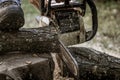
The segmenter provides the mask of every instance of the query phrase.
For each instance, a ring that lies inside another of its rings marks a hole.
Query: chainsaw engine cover
[[[61,10],[55,11],[55,15],[57,20],[58,26],[59,24],[59,29],[61,33],[61,34],[66,33],[72,32],[80,30],[80,28],[79,24],[80,26],[79,21],[79,16],[77,12],[77,11],[70,9],[66,10]]]
[[[60,32],[59,37],[62,42],[67,46],[70,45],[72,45],[77,44],[82,42],[80,41],[84,42],[85,40],[85,33],[84,35],[85,30],[83,22],[83,19],[81,15],[80,16],[81,11],[80,13],[81,9],[79,8],[74,9],[76,8],[68,8],[66,9],[59,9],[54,11],[55,17],[54,21],[57,23],[59,32]],[[80,39],[82,38],[80,37],[84,38],[83,40]],[[81,34],[82,32],[83,35],[81,36]]]
[[[83,18],[82,17],[84,16],[86,8],[85,2],[84,1],[82,2],[74,1],[74,2],[70,0],[67,1],[59,3],[50,4],[48,10],[50,16],[53,20],[57,29],[59,32],[59,38],[66,46],[73,45],[80,43],[85,42],[85,35],[86,37],[85,32],[86,34],[83,22]]]
[[[54,22],[53,23],[53,24],[51,23],[50,26],[51,24],[55,26],[58,28],[56,28],[59,32],[60,33],[59,37],[63,42],[64,44],[68,45],[72,45],[85,42],[90,40],[93,39],[96,34],[98,28],[98,24],[97,11],[96,7],[93,1],[91,0],[62,0],[61,2],[57,2],[52,0],[48,0],[48,4],[49,5],[45,6],[45,0],[42,0],[41,9],[42,14],[45,15],[50,18],[51,22]],[[82,17],[86,16],[85,15],[86,9],[86,5],[87,3],[90,8],[92,17],[91,21],[92,19],[92,24],[91,29],[87,30],[86,28],[85,30],[83,19]]]

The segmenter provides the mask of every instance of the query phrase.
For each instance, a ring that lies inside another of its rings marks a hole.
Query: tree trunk
[[[0,54],[15,51],[20,51],[30,53],[28,52],[39,53],[58,53],[59,51],[59,44],[57,35],[54,31],[50,32],[52,31],[47,27],[48,28],[44,27],[45,28],[35,29],[21,29],[20,31],[16,32],[0,32]],[[78,62],[79,68],[79,80],[120,80],[120,59],[118,58],[113,57],[108,55],[104,53],[99,52],[92,49],[84,48],[69,47],[69,49],[73,56],[76,60]],[[67,68],[65,68],[65,72],[62,74],[65,74],[67,70]],[[70,73],[68,70],[68,74],[70,75]],[[10,57],[9,55],[8,57]],[[1,58],[2,60],[2,57]],[[35,69],[36,71],[36,68]]]
[[[16,51],[35,52],[41,53],[52,52],[56,52],[58,49],[58,43],[57,39],[58,40],[57,36],[55,32],[51,32],[49,28],[43,27],[45,28],[29,29],[21,29],[20,31],[14,32],[0,32],[0,54],[2,54],[8,52]]]
[[[80,47],[70,47],[69,49],[72,54],[77,61],[79,66],[79,80],[120,80],[120,59],[109,55],[104,53],[102,53],[93,49],[91,49]]]

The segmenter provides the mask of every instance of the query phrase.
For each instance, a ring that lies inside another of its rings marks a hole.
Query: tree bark
[[[120,80],[120,58],[117,58],[104,53],[102,53],[93,49],[86,48],[80,47],[70,47],[69,49],[72,54],[77,61],[79,66],[79,80]]]
[[[53,31],[52,31],[47,27],[48,28],[44,27],[45,28],[33,29],[21,29],[20,31],[16,32],[0,32],[0,54],[7,53],[7,52],[20,51],[30,53],[28,52],[41,53],[58,53],[59,51],[59,44],[57,34]],[[78,62],[79,68],[79,80],[120,80],[120,59],[112,56],[110,56],[104,53],[102,53],[98,51],[91,49],[85,48],[79,47],[81,48],[73,47],[69,47],[69,49],[73,56],[76,60]],[[65,67],[65,72],[62,74],[65,74],[67,70],[69,75],[70,75],[70,72]]]
[[[0,32],[0,54],[6,53],[7,52],[18,51],[33,52],[43,53],[50,52],[54,52],[58,51],[58,39],[56,33],[52,31],[51,33],[51,31],[48,27],[46,28],[45,26],[44,28],[30,29],[21,29],[20,31],[12,32]]]

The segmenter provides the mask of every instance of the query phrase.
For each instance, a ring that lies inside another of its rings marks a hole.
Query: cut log
[[[51,33],[51,29],[47,27],[44,27],[44,28],[24,29],[19,30],[21,31],[15,32],[0,32],[0,54],[8,52],[17,51],[34,52],[43,53],[54,52],[58,51],[58,39],[56,33],[52,31]]]
[[[27,53],[17,52],[13,52],[15,53],[10,53],[6,55],[1,55],[0,58],[0,80],[53,80],[54,64],[54,63],[50,54],[46,53],[42,54]],[[13,79],[8,79],[8,75],[11,78]]]
[[[51,29],[47,27],[43,27],[45,28],[29,29],[21,29],[20,31],[16,32],[0,32],[0,54],[7,53],[8,53],[9,51],[9,55],[1,55],[1,60],[0,60],[1,62],[3,58],[2,56],[7,56],[5,59],[11,58],[12,54],[10,54],[10,52],[12,52],[18,51],[24,53],[49,53],[47,54],[54,53],[58,53],[60,48],[59,47],[58,35],[53,31],[51,31]],[[120,59],[115,57],[110,56],[104,53],[102,53],[98,51],[92,49],[75,47],[69,47],[69,49],[73,56],[76,60],[78,62],[79,68],[79,80],[120,80]],[[42,76],[46,76],[47,79],[47,75],[50,75],[46,73],[47,68],[48,69],[53,72],[53,68],[54,67],[49,67],[55,64],[52,63],[52,65],[51,62],[49,63],[49,60],[44,60],[43,63],[40,61],[38,61],[42,64],[40,64],[36,62],[35,67],[34,65],[30,67],[31,71],[32,74],[36,74],[33,76],[37,77],[38,75],[36,70],[38,70],[36,66],[45,65],[40,67],[39,71],[41,75],[41,69],[43,69],[46,65],[46,69],[43,73],[45,73],[46,74]],[[66,67],[64,67],[64,71],[63,73],[64,75],[67,74],[71,76],[71,75],[69,71]],[[0,68],[1,68],[0,70],[2,70],[4,66],[1,66],[2,64],[0,61]],[[17,58],[19,57],[15,57],[16,60],[13,61],[19,61]],[[8,64],[12,65],[11,62],[10,63],[8,59]],[[26,63],[30,63],[30,66],[31,64],[28,59],[28,62]],[[22,54],[24,56],[28,54]],[[51,64],[48,68],[47,66],[50,64]],[[15,55],[20,55],[19,53]],[[22,59],[24,57],[21,57],[21,61]],[[31,58],[29,57],[25,59],[27,59]],[[4,77],[3,77],[0,79],[4,79]],[[32,57],[32,59],[31,61],[34,59]],[[50,61],[52,60],[50,57]],[[10,66],[9,71],[11,68]],[[43,59],[45,57],[44,55]],[[36,58],[38,59],[36,61],[40,59]],[[52,73],[50,72],[49,72],[47,73]],[[52,70],[50,69],[52,68]],[[46,78],[45,80],[47,80]],[[21,65],[20,66],[21,68]]]
[[[79,66],[79,80],[120,80],[120,58],[117,58],[104,53],[102,53],[93,49],[86,48],[80,47],[70,47],[69,49],[72,54],[77,61]]]

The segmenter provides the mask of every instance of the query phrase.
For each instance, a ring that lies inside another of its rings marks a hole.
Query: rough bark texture
[[[13,53],[8,53],[10,54],[0,56],[0,80],[53,80],[53,79],[54,63],[50,54],[47,53],[46,55],[45,53],[43,54],[25,53],[19,52],[15,52]],[[13,79],[7,79],[9,78],[5,76],[8,76],[12,78]]]
[[[44,28],[30,29],[21,29],[20,31],[16,32],[0,32],[0,54],[8,52],[17,51],[35,52],[41,53],[50,52],[54,52],[58,50],[58,41],[56,33],[53,31],[51,32],[50,28],[46,27],[48,28],[45,27]]]
[[[69,48],[70,51],[74,57],[77,61],[79,65],[79,72],[80,72],[79,76],[79,80],[120,80],[120,59],[106,54],[104,53],[102,53],[92,49],[85,48],[79,47],[81,48],[77,47],[79,48],[73,47]]]
[[[14,32],[0,32],[0,80],[9,80],[9,78],[5,76],[7,76],[13,78],[13,80],[53,80],[54,63],[53,61],[50,53],[59,51],[58,41],[57,34],[49,28],[48,27],[44,27],[44,28],[31,29],[27,29],[23,28],[18,31]]]
[[[46,58],[47,56],[51,57],[49,54],[53,52],[54,53],[58,53],[59,49],[59,44],[57,35],[54,31],[50,32],[52,31],[47,27],[48,28],[43,27],[45,28],[35,29],[21,29],[20,31],[16,32],[0,32],[0,54],[6,53],[7,55],[1,55],[0,58],[0,72],[4,72],[2,73],[8,72],[9,72],[9,75],[12,70],[12,74],[13,73],[18,75],[14,75],[20,77],[24,80],[47,80],[52,79],[53,72],[54,66],[52,59],[53,58]],[[120,59],[108,55],[94,50],[93,49],[83,48],[69,47],[69,49],[72,54],[77,61],[79,65],[79,80],[120,80]],[[46,54],[48,55],[42,54],[37,57],[33,57],[32,54],[29,54],[30,52],[35,53],[48,53]],[[8,52],[13,52],[15,51],[19,51],[22,53],[7,53]],[[0,80],[5,79],[3,75],[2,77],[0,77]],[[64,71],[68,71],[67,69]],[[66,72],[62,73],[65,74]],[[68,75],[70,73],[69,71]],[[4,74],[1,74],[0,76],[2,75]],[[27,64],[24,63],[26,62]],[[32,79],[27,79],[30,78]]]

